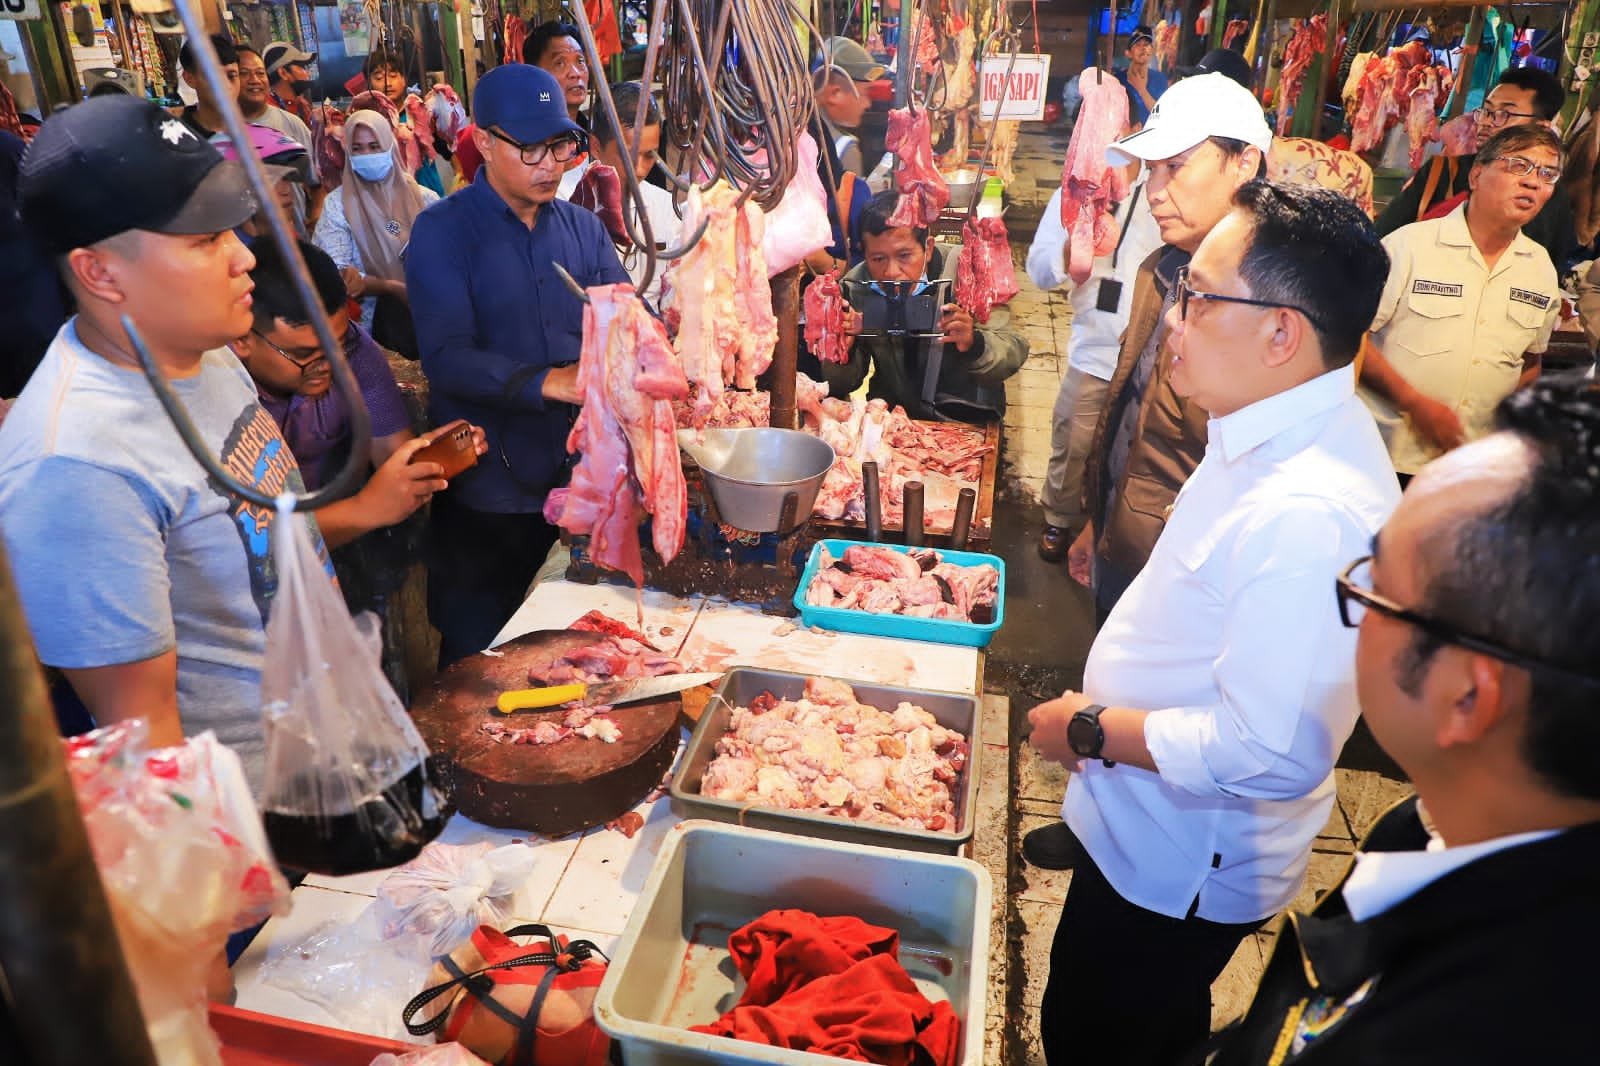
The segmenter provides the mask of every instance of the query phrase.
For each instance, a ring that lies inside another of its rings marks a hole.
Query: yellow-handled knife
[[[657,677],[609,682],[592,685],[573,683],[502,692],[497,699],[496,710],[502,714],[510,714],[518,711],[552,708],[575,702],[588,706],[617,705],[657,699],[720,680],[723,672],[702,672],[663,675]]]

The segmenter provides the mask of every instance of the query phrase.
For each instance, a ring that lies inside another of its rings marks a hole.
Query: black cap
[[[1146,25],[1135,26],[1130,35],[1127,46],[1131,48],[1132,46],[1141,42],[1150,43],[1154,43],[1154,38],[1152,28]]]
[[[26,226],[50,250],[59,255],[133,229],[172,234],[216,233],[240,225],[255,213],[256,206],[239,163],[225,162],[217,148],[151,102],[126,96],[103,96],[87,100],[55,115],[42,125],[22,161],[18,184],[19,207]]]
[[[1220,73],[1253,92],[1254,73],[1248,61],[1237,51],[1227,48],[1216,48],[1205,54],[1197,65],[1191,66],[1181,66],[1174,69],[1181,78],[1212,73]]]

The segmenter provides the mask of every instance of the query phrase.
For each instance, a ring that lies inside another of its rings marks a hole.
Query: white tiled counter
[[[557,839],[484,826],[457,815],[438,838],[446,844],[524,844],[537,852],[532,875],[514,893],[508,906],[515,921],[547,924],[563,934],[591,940],[608,953],[622,932],[667,831],[679,820],[664,795],[636,807],[645,824],[632,838],[603,827]],[[702,612],[680,657],[699,669],[723,669],[741,665],[833,675],[856,680],[978,694],[983,657],[979,650],[877,637],[815,632],[741,605],[711,601]],[[312,875],[294,891],[292,914],[270,922],[234,966],[239,1007],[344,1029],[352,1026],[316,1004],[267,982],[260,971],[270,952],[301,943],[322,925],[349,926],[368,908],[389,870],[340,878]],[[637,625],[635,592],[615,586],[587,586],[557,580],[540,583],[498,637],[497,643],[538,629],[561,629],[595,608],[631,625]],[[980,768],[979,851],[997,836],[983,820],[1005,812],[1009,754],[1003,701],[986,700]],[[692,621],[698,603],[650,591],[643,594],[644,630],[659,646],[672,650]],[[1003,911],[1005,881],[1002,855],[995,896]],[[319,965],[314,957],[303,960],[306,967]],[[397,1020],[403,1000],[393,1006]]]

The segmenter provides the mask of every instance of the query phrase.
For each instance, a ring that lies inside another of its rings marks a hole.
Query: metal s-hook
[[[994,117],[990,122],[983,152],[979,160],[978,180],[981,185],[984,181],[984,172],[992,155],[996,133],[1007,98],[1011,76],[1022,45],[1021,32],[1014,28],[1003,32],[997,30],[991,36],[991,41],[997,41],[1002,38],[1012,49],[1000,89]],[[974,189],[974,195],[970,198],[963,226],[974,218],[982,198],[978,191]],[[986,42],[986,50],[990,42]]]
[[[265,211],[275,242],[289,267],[296,295],[331,366],[333,379],[346,400],[352,431],[350,452],[340,471],[317,492],[293,494],[295,510],[314,510],[345,497],[356,482],[369,457],[370,420],[366,405],[341,345],[334,336],[296,242],[295,235],[267,179],[263,165],[249,137],[246,124],[198,12],[190,0],[175,0],[176,9],[200,63],[200,73],[218,106],[258,204]],[[183,442],[209,476],[228,492],[260,506],[274,508],[277,497],[245,484],[226,471],[201,436],[130,317],[123,314],[121,321],[146,377]]]

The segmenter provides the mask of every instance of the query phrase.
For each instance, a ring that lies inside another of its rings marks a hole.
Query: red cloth
[[[1418,221],[1429,220],[1441,218],[1449,214],[1457,207],[1466,201],[1468,194],[1467,190],[1456,195],[1445,199],[1432,208],[1425,212],[1419,217]]]
[[[897,959],[898,933],[848,917],[821,917],[799,910],[772,911],[729,936],[730,954],[749,985],[739,1004],[712,1024],[693,1027],[694,1031],[887,1066],[955,1066],[960,1057],[961,1023],[947,1002],[932,1003],[920,992]]]
[[[477,171],[481,167],[483,160],[474,140],[473,133],[476,128],[475,124],[469,124],[458,136],[454,149],[455,160],[461,172],[463,182],[470,185],[475,179]]]
[[[594,33],[596,50],[602,64],[608,62],[611,57],[622,51],[620,31],[613,0],[584,0],[585,11]]]

